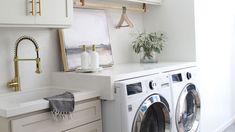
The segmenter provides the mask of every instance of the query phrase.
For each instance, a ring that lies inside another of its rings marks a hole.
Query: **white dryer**
[[[201,103],[197,85],[196,76],[196,67],[193,67],[189,68],[173,71],[170,72],[171,87],[172,91],[173,107],[174,114],[173,119],[173,132],[196,132],[198,129],[200,119],[200,115]]]
[[[172,104],[171,104],[170,81],[169,75],[162,75],[156,74],[152,75],[130,79],[116,82],[114,88],[115,86],[115,100],[111,101],[102,101],[103,127],[103,132],[171,132],[172,128],[171,121],[172,123],[171,112]]]

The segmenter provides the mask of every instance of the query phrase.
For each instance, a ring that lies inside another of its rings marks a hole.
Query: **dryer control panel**
[[[176,83],[188,80],[191,80],[192,78],[192,73],[190,72],[185,72],[187,73],[181,72],[183,73],[172,74],[171,77],[173,83]]]
[[[182,74],[180,73],[178,74],[174,74],[171,76],[173,83],[180,82],[184,81],[183,80],[182,78]]]

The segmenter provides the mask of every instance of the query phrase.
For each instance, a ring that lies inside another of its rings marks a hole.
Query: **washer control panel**
[[[121,89],[121,93],[124,93],[130,100],[130,98],[134,98],[138,96],[140,96],[144,94],[156,92],[157,89],[157,91],[160,90],[165,89],[165,87],[169,87],[170,83],[170,76],[167,74],[160,75],[160,74],[145,76],[142,77],[125,80],[120,81],[116,82],[115,83],[115,89],[113,90],[119,89],[117,88]],[[116,93],[118,92],[113,91]]]

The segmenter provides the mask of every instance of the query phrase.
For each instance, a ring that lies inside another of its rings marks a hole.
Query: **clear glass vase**
[[[153,51],[149,54],[147,54],[143,51],[141,51],[140,56],[140,63],[157,63],[158,61],[157,57],[157,53]]]

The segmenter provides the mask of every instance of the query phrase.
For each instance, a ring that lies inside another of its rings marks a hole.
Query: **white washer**
[[[154,74],[156,75],[151,75],[137,78],[120,81],[115,83],[115,100],[111,101],[102,101],[103,127],[103,132],[171,132],[172,128],[171,121],[172,123],[171,112],[172,105],[171,101],[170,84],[170,79],[168,75],[158,74]]]
[[[189,68],[173,71],[170,72],[171,87],[172,91],[173,107],[174,114],[173,119],[173,132],[196,132],[198,129],[200,118],[200,113],[201,105],[200,98],[197,86],[196,77],[196,67],[192,67],[190,68]]]

